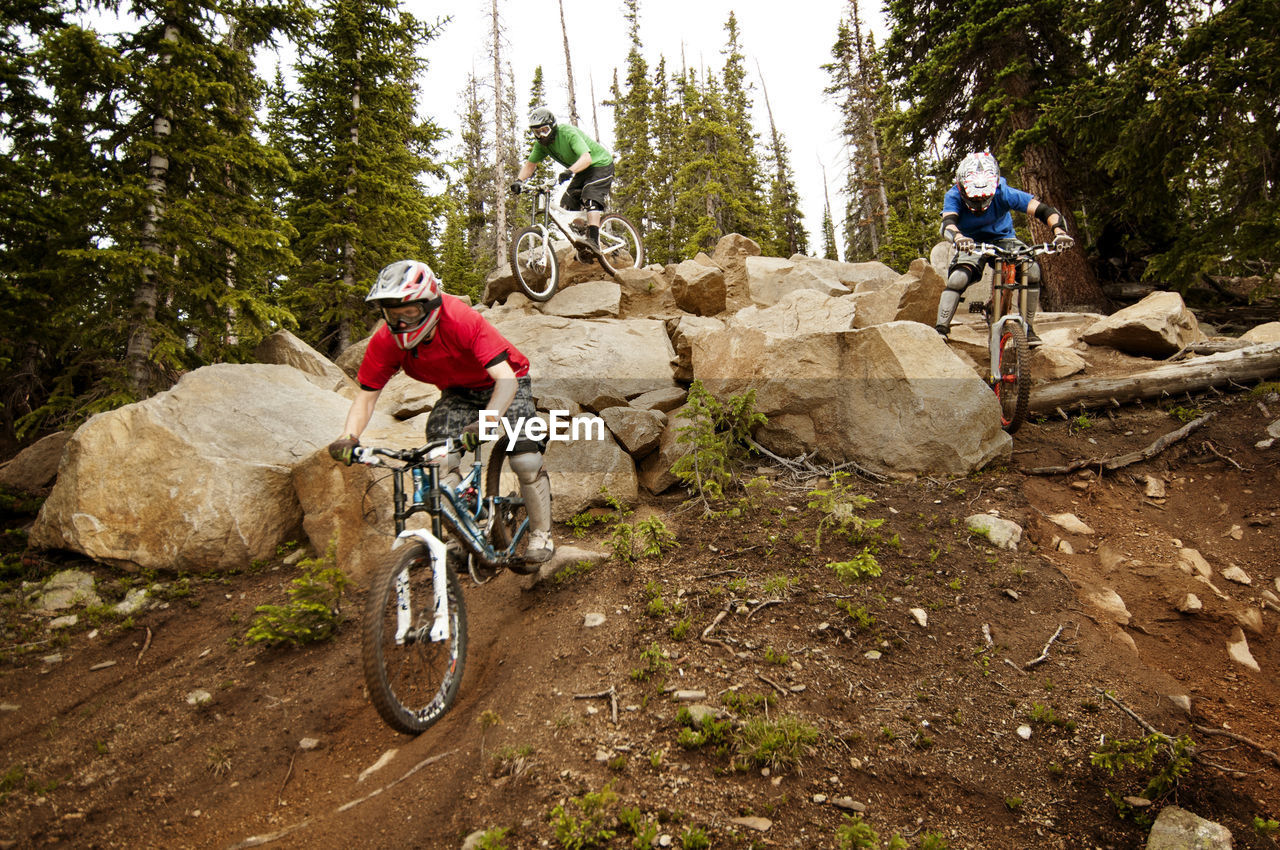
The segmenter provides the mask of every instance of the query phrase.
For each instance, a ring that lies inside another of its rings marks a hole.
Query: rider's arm
[[[588,151],[582,154],[577,160],[567,168],[577,174],[591,166],[592,160],[591,153]]]
[[[486,366],[486,371],[494,380],[494,388],[487,405],[486,409],[496,411],[497,417],[501,418],[515,397],[517,389],[517,378],[509,361],[505,357],[497,362]]]
[[[348,435],[352,437],[358,438],[368,424],[372,417],[376,402],[382,390],[369,390],[361,388],[353,400],[344,424],[344,436]]]
[[[959,215],[954,212],[944,212],[942,216],[941,235],[950,242],[954,242],[956,238],[962,235],[958,227]]]
[[[1065,234],[1066,230],[1060,213],[1052,206],[1032,198],[1027,205],[1026,213],[1039,219],[1052,229],[1056,233],[1060,231]]]
[[[533,174],[536,168],[536,164],[527,160],[522,165],[516,178],[522,182],[528,180]]]

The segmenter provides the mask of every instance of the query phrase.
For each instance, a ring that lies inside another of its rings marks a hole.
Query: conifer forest
[[[370,331],[364,295],[382,265],[411,255],[429,262],[453,293],[481,297],[485,278],[501,260],[520,202],[506,190],[529,145],[524,116],[542,97],[542,68],[513,68],[497,48],[489,69],[477,68],[457,98],[464,114],[424,116],[420,103],[429,65],[450,21],[414,17],[399,0],[20,0],[0,5],[0,437],[7,447],[167,389],[182,373],[208,363],[247,361],[262,338],[284,327],[331,357]],[[651,263],[679,262],[734,232],[757,241],[767,256],[805,254],[854,262],[878,260],[900,270],[938,242],[939,209],[959,158],[974,148],[992,150],[1009,180],[1062,211],[1081,248],[1046,265],[1046,308],[1105,308],[1107,283],[1139,280],[1182,291],[1212,276],[1257,277],[1273,290],[1280,252],[1280,9],[1275,0],[971,0],[884,0],[888,36],[878,43],[857,0],[850,0],[840,20],[812,24],[830,29],[829,54],[808,60],[821,65],[846,156],[819,221],[804,221],[788,141],[829,128],[776,126],[766,85],[756,85],[736,18],[696,37],[713,60],[698,69],[645,49],[642,0],[599,8],[629,34],[630,47],[595,103],[579,88],[567,105],[570,124],[608,111],[614,136],[599,140],[620,157],[610,205],[641,226]],[[292,65],[264,79],[256,57],[283,42],[294,46]],[[136,24],[124,32],[96,32],[83,23],[92,12],[125,15]],[[535,81],[530,102],[516,102],[514,75]],[[499,0],[485,0],[493,13],[493,45],[502,45]],[[1044,240],[1036,221],[1026,238]]]

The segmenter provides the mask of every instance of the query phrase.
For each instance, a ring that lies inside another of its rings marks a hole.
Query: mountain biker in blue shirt
[[[1070,248],[1074,241],[1066,232],[1061,214],[1053,207],[1037,200],[1031,193],[1011,187],[999,173],[998,163],[989,152],[983,151],[966,155],[956,171],[956,183],[946,193],[943,204],[941,234],[954,244],[956,251],[949,266],[946,287],[940,298],[935,328],[944,338],[949,334],[950,324],[963,293],[972,283],[981,277],[989,258],[972,253],[975,242],[990,243],[1009,250],[1026,246],[1015,235],[1011,214],[1015,210],[1039,219],[1054,230],[1054,244],[1061,249]],[[1033,348],[1042,343],[1031,324],[1038,309],[1041,273],[1038,263],[1028,265],[1026,276],[1029,286],[1027,304],[1028,341]]]
[[[522,192],[524,182],[532,176],[538,163],[549,155],[566,168],[560,175],[561,182],[569,179],[564,206],[570,211],[587,211],[586,247],[579,247],[579,259],[589,263],[593,258],[586,248],[598,254],[599,228],[614,177],[613,158],[611,152],[574,126],[557,124],[554,114],[544,105],[530,111],[529,128],[534,137],[532,149],[510,188],[513,195]]]

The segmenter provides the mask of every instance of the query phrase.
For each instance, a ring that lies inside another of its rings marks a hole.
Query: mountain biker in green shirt
[[[510,188],[513,195],[522,192],[524,182],[532,176],[538,163],[549,155],[566,168],[559,176],[561,182],[571,180],[566,192],[564,207],[572,211],[585,210],[587,214],[586,247],[579,246],[579,259],[590,263],[593,253],[598,253],[599,227],[614,177],[613,158],[611,152],[573,125],[558,125],[553,113],[543,105],[531,110],[528,123],[535,142],[515,181]]]

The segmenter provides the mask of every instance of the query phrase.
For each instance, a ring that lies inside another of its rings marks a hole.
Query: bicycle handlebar
[[[976,243],[969,253],[1012,261],[1024,261],[1041,255],[1058,253],[1066,249],[1053,243],[1048,242],[1029,245],[1014,249],[1010,249],[987,243]]]
[[[365,465],[387,467],[391,466],[382,459],[386,458],[401,461],[407,466],[429,463],[437,464],[452,450],[457,449],[465,451],[460,438],[448,438],[442,441],[433,441],[424,446],[411,449],[396,449],[372,446],[356,446],[353,450],[353,461]]]

